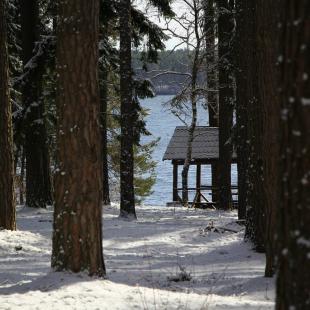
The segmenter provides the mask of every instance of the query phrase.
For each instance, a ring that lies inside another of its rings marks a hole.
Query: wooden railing
[[[218,201],[212,201],[212,199],[208,199],[204,193],[201,193],[204,191],[219,192],[220,188],[209,185],[202,185],[199,187],[189,187],[188,186],[187,191],[191,192],[195,191],[196,193],[192,202],[189,202],[190,205],[194,207],[201,206],[199,205],[204,205],[209,206],[215,209],[218,204]],[[236,197],[237,195],[237,199],[233,199],[233,206],[237,208],[238,202],[238,186],[236,185],[231,185],[232,197]],[[183,190],[182,186],[181,188],[176,188],[178,199],[181,203],[182,200],[178,193],[178,192]],[[209,193],[210,195],[213,193]]]

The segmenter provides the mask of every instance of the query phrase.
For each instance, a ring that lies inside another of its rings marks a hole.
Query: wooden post
[[[178,197],[178,164],[174,162],[173,163],[173,201],[177,201],[179,200]]]
[[[219,198],[219,169],[218,160],[216,160],[212,165],[211,163],[212,183],[211,182],[212,189],[212,202],[218,202]]]
[[[197,200],[198,203],[202,202],[201,201],[201,197],[200,193],[201,189],[200,190],[201,186],[201,164],[197,164],[196,167],[196,194],[198,195]]]

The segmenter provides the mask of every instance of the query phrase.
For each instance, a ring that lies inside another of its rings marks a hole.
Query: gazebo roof
[[[218,127],[197,126],[194,133],[194,138],[192,148],[192,160],[213,160],[219,158],[219,138]],[[173,135],[168,145],[165,153],[162,160],[179,160],[184,161],[186,158],[187,147],[188,131],[188,127],[183,126],[176,127]],[[233,154],[233,158],[237,158],[235,154]]]

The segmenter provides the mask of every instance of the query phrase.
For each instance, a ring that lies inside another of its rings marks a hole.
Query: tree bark
[[[110,205],[111,201],[110,202],[109,187],[109,182],[108,159],[108,150],[107,127],[107,110],[108,92],[107,85],[108,73],[106,68],[101,68],[100,95],[100,104],[101,112],[100,110],[101,118],[101,131],[102,143],[103,165],[103,205]]]
[[[276,53],[277,25],[277,19],[275,15],[278,10],[276,2],[263,1],[259,3],[253,1],[246,4],[248,22],[245,26],[252,32],[248,36],[247,52],[251,55],[246,64],[250,70],[246,76],[248,86],[247,105],[248,121],[246,126],[248,146],[247,153],[248,158],[247,169],[248,176],[247,193],[247,210],[246,237],[253,241],[257,251],[266,253],[266,265],[265,276],[272,276],[274,271],[274,229],[276,225],[275,207],[278,203],[279,186],[278,182],[279,178],[278,159],[280,155],[278,139],[280,110],[276,83],[277,79],[276,60]],[[258,79],[253,79],[254,75]]]
[[[246,211],[248,187],[248,171],[249,145],[247,141],[248,132],[247,131],[248,115],[247,110],[249,98],[246,96],[248,95],[247,88],[247,82],[250,78],[248,75],[248,67],[249,55],[251,55],[251,50],[249,50],[248,40],[251,27],[249,27],[251,15],[249,6],[246,1],[236,1],[236,20],[235,43],[235,49],[236,83],[236,135],[238,175],[238,219],[246,219]]]
[[[12,114],[9,92],[9,70],[7,46],[6,13],[6,4],[5,0],[0,0],[0,78],[0,154],[0,228],[11,230],[16,230],[15,194],[14,191],[14,171],[13,148]]]
[[[265,276],[271,277],[274,273],[275,244],[274,240],[274,236],[276,225],[276,210],[279,203],[279,186],[280,184],[279,159],[281,155],[280,150],[279,138],[280,124],[280,106],[279,95],[277,86],[278,76],[278,69],[276,66],[278,49],[276,44],[278,37],[278,29],[277,24],[279,20],[277,15],[281,9],[277,0],[271,1],[266,0],[264,1],[256,2],[256,27],[258,82],[258,102],[261,110],[262,118],[262,131],[260,135],[262,137],[261,154],[263,162],[262,165],[262,174],[259,181],[261,184],[261,206],[264,210],[265,220],[265,232],[264,230],[266,257],[266,263]]]
[[[310,2],[306,0],[295,1],[291,0],[287,1],[281,0],[279,9],[284,8],[283,20],[279,23],[281,32],[281,47],[278,59],[280,63],[281,73],[279,89],[281,90],[281,143],[282,163],[281,202],[279,206],[279,222],[277,234],[279,267],[278,271],[276,309],[280,310],[289,309],[301,310],[310,308],[310,228],[310,138],[310,57]]]
[[[25,121],[25,143],[26,165],[26,205],[32,207],[43,208],[52,202],[49,153],[46,128],[44,123],[45,118],[44,103],[42,99],[42,84],[44,69],[44,65],[40,65],[34,69],[23,86],[22,95],[22,99],[26,110]],[[40,39],[39,34],[40,30],[39,23],[39,5],[37,0],[31,0],[27,1],[21,1],[22,52],[24,68],[33,56],[36,42]]]
[[[222,209],[227,210],[232,208],[231,181],[232,144],[231,135],[233,115],[234,93],[233,87],[232,52],[232,41],[234,25],[231,2],[227,0],[218,0],[218,7],[219,12],[218,27],[219,53],[219,171],[220,175],[219,180],[219,208]]]
[[[205,0],[204,6],[205,22],[205,30],[204,30],[206,38],[206,62],[207,80],[206,84],[207,88],[207,99],[209,122],[209,126],[214,127],[219,127],[219,113],[218,108],[219,104],[218,91],[218,60],[216,56],[215,27],[215,15],[214,0]],[[219,170],[218,163],[211,164],[212,186],[212,202],[218,202],[219,178]]]
[[[20,170],[21,168],[20,177],[20,192],[19,190],[20,198],[19,196],[20,200],[19,202],[22,206],[24,203],[24,197],[25,189],[24,185],[25,171],[25,152],[23,147],[21,151],[21,155],[20,159],[21,165]]]
[[[108,138],[107,134],[108,102],[108,71],[109,69],[107,61],[102,61],[99,75],[100,99],[101,129],[102,143],[103,165],[103,205],[110,205],[111,201],[110,200],[109,171],[108,158]],[[102,13],[105,9],[103,3],[104,2],[100,2],[100,11],[101,11],[99,19],[100,19],[100,46],[102,42],[103,43],[108,42],[108,21],[101,17]],[[99,51],[102,54],[98,57],[103,57],[102,51],[99,47]]]
[[[263,156],[262,152],[263,138],[263,117],[262,104],[260,100],[258,78],[252,78],[258,76],[259,72],[258,68],[260,65],[258,61],[257,27],[256,16],[256,1],[252,0],[245,3],[246,8],[247,20],[246,26],[248,30],[246,46],[242,47],[248,52],[244,60],[246,63],[246,70],[245,75],[247,79],[247,83],[246,87],[247,91],[246,100],[247,98],[246,112],[248,117],[246,126],[247,134],[246,140],[247,146],[247,184],[246,203],[247,207],[246,214],[246,227],[245,238],[251,240],[255,247],[256,251],[261,252],[265,252],[265,225],[266,221],[265,210],[265,201],[263,179]]]
[[[99,0],[76,0],[74,1],[60,1],[58,6],[59,22],[57,29],[57,72],[58,78],[57,101],[58,118],[57,131],[57,153],[58,165],[55,180],[55,204],[52,259],[52,266],[57,270],[69,270],[74,272],[87,271],[90,275],[105,276],[105,269],[102,250],[102,154],[99,113],[100,107],[98,77],[98,46],[99,24]]]
[[[135,204],[134,179],[133,130],[135,113],[132,98],[132,79],[131,56],[131,0],[121,0],[119,13],[120,17],[120,86],[121,108],[121,143],[120,166],[120,196],[121,201],[120,206],[120,217],[136,219]]]
[[[205,26],[204,33],[205,31],[206,49],[206,64],[207,82],[206,80],[207,88],[207,99],[209,119],[209,126],[216,127],[218,126],[218,99],[219,101],[218,94],[218,79],[217,81],[218,74],[217,70],[218,70],[216,53],[215,32],[215,17],[214,0],[206,0],[204,8],[205,12]]]

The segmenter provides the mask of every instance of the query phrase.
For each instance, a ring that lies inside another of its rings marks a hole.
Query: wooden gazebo
[[[212,184],[202,184],[201,175],[201,165],[211,165],[219,160],[219,136],[218,127],[197,126],[194,133],[194,138],[192,146],[192,156],[191,164],[196,166],[196,188],[188,188],[188,191],[195,191],[195,198],[190,203],[196,206],[200,204],[204,206],[209,205],[214,206],[217,202],[206,198],[202,191],[214,191],[219,190]],[[188,130],[184,125],[176,127],[173,135],[168,145],[162,160],[171,160],[173,165],[173,203],[180,202],[181,200],[178,192],[183,189],[178,187],[178,166],[183,165],[186,158],[188,135]],[[236,155],[234,151],[232,163],[236,163]],[[232,186],[232,190],[238,190],[236,185]],[[203,198],[204,202],[201,202]]]

